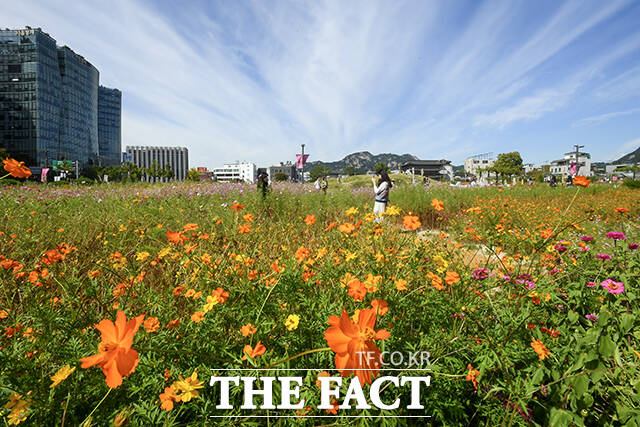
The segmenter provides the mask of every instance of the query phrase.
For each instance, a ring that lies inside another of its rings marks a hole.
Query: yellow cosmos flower
[[[61,368],[52,376],[50,378],[52,383],[49,388],[54,388],[71,375],[76,369],[76,367],[71,368],[69,363]]]
[[[143,252],[138,252],[136,255],[136,260],[139,261],[143,261],[147,259],[150,255],[150,253],[146,251],[141,251]]]
[[[285,327],[290,331],[297,329],[299,322],[300,318],[298,315],[292,314],[290,315],[289,315],[285,322]]]
[[[180,376],[180,379],[173,384],[173,386],[179,394],[179,396],[182,402],[189,402],[193,398],[197,398],[199,395],[198,389],[203,389],[203,383],[198,380],[197,373],[197,368],[191,376],[185,379]]]

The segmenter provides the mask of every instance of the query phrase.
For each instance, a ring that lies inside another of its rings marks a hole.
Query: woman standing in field
[[[375,195],[375,200],[374,207],[373,211],[376,216],[376,222],[382,222],[382,214],[386,211],[386,206],[389,200],[389,194],[392,184],[390,179],[386,171],[382,170],[378,172],[379,179],[376,185],[375,177],[372,178],[373,187]]]

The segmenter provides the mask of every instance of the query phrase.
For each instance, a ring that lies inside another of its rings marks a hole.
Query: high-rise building
[[[66,46],[58,47],[55,40],[40,29],[27,28],[11,30],[0,30],[0,147],[5,148],[10,155],[36,169],[51,165],[53,160],[63,160],[78,161],[81,168],[97,163],[99,158],[98,99],[99,71],[85,59]]]
[[[0,147],[4,148],[14,157],[30,166],[44,166],[52,160],[62,158],[57,154],[61,152],[60,140],[60,122],[62,106],[61,86],[62,80],[59,69],[56,41],[47,34],[39,30],[29,28],[22,30],[0,30]]]
[[[168,166],[173,171],[173,179],[184,180],[187,172],[189,168],[188,163],[188,149],[184,147],[162,147],[140,146],[126,146],[127,158],[130,154],[133,163],[140,167],[150,169],[155,167],[158,169],[164,169]],[[166,178],[156,178],[146,174],[145,177],[148,181],[166,181]]]
[[[58,56],[60,71],[62,78],[62,107],[60,141],[62,155],[69,160],[78,160],[84,165],[97,163],[99,151],[98,144],[98,91],[99,71],[84,58],[74,52],[69,47],[65,46],[58,49]]]
[[[98,131],[99,153],[99,164],[102,166],[114,166],[120,164],[121,158],[121,92],[117,89],[113,89],[100,86],[98,93]]]

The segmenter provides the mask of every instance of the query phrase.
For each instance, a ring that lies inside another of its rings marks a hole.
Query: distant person
[[[322,191],[325,196],[328,188],[328,184],[327,177],[325,176],[323,176],[319,183],[319,186]]]
[[[320,177],[318,177],[314,183],[314,187],[316,190],[320,190]]]
[[[389,200],[389,193],[393,185],[386,171],[382,170],[377,174],[379,178],[376,184],[375,177],[371,177],[375,196],[375,200],[373,212],[375,214],[377,223],[382,222],[382,215],[385,211]]]
[[[554,174],[549,177],[549,183],[550,187],[556,187],[557,185],[557,180]]]
[[[261,172],[258,176],[257,182],[258,190],[261,191],[263,200],[266,198],[267,193],[269,189],[269,181],[267,173]]]

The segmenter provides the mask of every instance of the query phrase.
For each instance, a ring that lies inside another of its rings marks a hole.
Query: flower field
[[[527,187],[466,189],[401,185],[391,191],[391,206],[381,224],[373,220],[371,189],[331,186],[327,196],[299,184],[278,184],[263,201],[252,186],[237,184],[183,184],[72,186],[19,186],[0,188],[0,413],[7,424],[42,425],[261,425],[270,422],[283,425],[415,424],[416,418],[372,418],[381,415],[422,415],[421,423],[440,425],[640,425],[640,319],[637,311],[640,270],[640,191],[586,183],[576,188]],[[358,376],[365,391],[386,366],[356,356],[363,349],[374,354],[429,352],[428,366],[405,359],[390,376],[431,375],[430,387],[423,387],[420,410],[404,409],[411,396],[407,387],[383,387],[379,395],[385,403],[399,398],[403,405],[393,410],[332,408],[319,410],[318,376]],[[300,410],[241,409],[242,389],[231,388],[232,410],[220,410],[218,388],[209,386],[209,378],[236,368],[246,369],[237,375],[304,375],[300,396],[308,403]],[[246,418],[287,414],[294,418]]]

